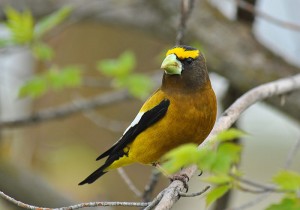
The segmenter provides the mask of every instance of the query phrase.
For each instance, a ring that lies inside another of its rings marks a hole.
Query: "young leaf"
[[[225,194],[230,188],[230,186],[228,185],[222,185],[220,186],[219,186],[215,188],[208,193],[206,197],[206,206],[208,206],[214,202],[219,198]]]
[[[107,59],[99,61],[97,65],[97,69],[105,75],[111,77],[123,78],[127,76],[134,70],[135,66],[136,63],[134,54],[130,51],[126,51],[120,55],[119,58],[115,59]]]
[[[124,84],[125,82],[125,87],[128,89],[130,94],[135,97],[141,99],[145,99],[150,93],[153,87],[152,81],[147,77],[143,75],[137,74],[133,74],[126,77]]]
[[[34,98],[40,96],[45,93],[47,89],[47,85],[45,79],[42,77],[37,77],[29,81],[24,85],[23,85],[19,91],[19,96],[21,97],[30,96]]]
[[[282,171],[273,177],[273,182],[280,186],[281,189],[286,190],[299,190],[300,188],[300,174],[293,171]]]
[[[65,82],[65,86],[70,87],[74,87],[79,86],[82,82],[82,77],[81,75],[82,71],[80,67],[76,66],[68,66],[63,68],[62,69],[62,77],[64,77]]]
[[[233,140],[237,138],[239,138],[245,135],[246,134],[242,131],[234,128],[230,128],[230,129],[223,131],[218,134],[216,138],[217,139],[222,142],[225,141],[229,141]]]
[[[27,10],[22,13],[10,7],[5,8],[5,13],[7,17],[7,21],[6,24],[9,29],[11,33],[12,38],[12,42],[19,44],[23,44],[28,43],[33,40],[33,27],[34,25],[33,18],[30,11]]]
[[[300,210],[300,199],[298,198],[285,198],[278,204],[274,204],[268,207],[266,210]]]
[[[218,174],[219,173],[228,173],[230,169],[233,164],[238,162],[240,157],[240,153],[241,147],[235,144],[231,143],[224,143],[220,144],[217,150],[215,161],[213,165],[212,166],[211,171]]]
[[[50,87],[54,89],[61,89],[65,87],[73,87],[77,86],[81,84],[81,72],[80,68],[73,66],[68,66],[70,67],[66,67],[59,70],[55,68],[52,69],[47,72],[45,76]]]
[[[47,16],[41,20],[35,25],[34,32],[35,38],[40,38],[46,33],[52,29],[59,24],[69,16],[72,11],[72,7],[68,6],[67,6],[62,7],[62,8]]]
[[[119,58],[120,62],[121,65],[123,69],[121,77],[122,76],[127,75],[133,71],[136,65],[136,61],[135,54],[131,51],[125,51],[125,52],[121,54]]]
[[[199,159],[197,163],[199,169],[202,170],[206,170],[210,171],[214,163],[217,156],[214,150],[207,148],[201,148],[198,152]]]
[[[223,175],[214,175],[207,177],[202,178],[203,181],[218,185],[223,185],[229,183],[233,180],[233,178],[225,174]]]
[[[50,70],[43,74],[30,80],[21,88],[19,92],[19,96],[22,97],[27,96],[36,97],[40,96],[50,89],[61,89],[67,87],[73,87],[77,86],[81,84],[81,69],[78,67],[70,66],[61,69],[55,68],[50,69]]]
[[[196,162],[198,159],[198,152],[197,145],[195,144],[186,144],[181,146],[180,146],[170,151],[166,154],[163,156],[163,160],[167,160],[167,161],[163,163],[162,167],[170,174],[174,173],[183,167],[191,164]]]
[[[46,61],[50,61],[53,57],[54,56],[54,52],[52,48],[48,45],[44,43],[40,42],[36,43],[32,46],[34,56],[38,59],[41,60]]]

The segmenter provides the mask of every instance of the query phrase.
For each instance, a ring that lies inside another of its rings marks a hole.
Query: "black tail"
[[[81,182],[80,181],[79,185],[90,184],[97,180],[99,178],[106,173],[107,173],[107,171],[103,171],[109,166],[106,164],[104,164],[85,179]]]

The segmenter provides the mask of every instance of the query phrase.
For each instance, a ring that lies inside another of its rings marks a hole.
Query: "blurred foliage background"
[[[1,102],[0,117],[1,121],[0,130],[1,135],[0,144],[0,189],[15,198],[34,205],[53,207],[65,206],[72,203],[102,200],[123,201],[139,201],[116,172],[111,172],[92,185],[78,187],[78,183],[100,165],[95,159],[100,153],[108,148],[117,140],[134,117],[147,96],[158,87],[163,72],[159,68],[166,49],[174,45],[179,14],[179,1],[170,4],[157,1],[151,4],[135,1],[131,2],[125,1],[121,3],[104,1],[98,5],[95,1],[84,2],[60,1],[46,1],[42,3],[32,1],[9,1],[1,3],[0,52],[0,80]],[[291,109],[291,113],[284,114],[264,103],[260,103],[247,110],[238,125],[250,135],[243,138],[242,161],[240,167],[247,177],[264,182],[270,181],[273,174],[283,166],[288,153],[299,138],[299,115],[295,114],[299,108]],[[27,125],[5,124],[21,118],[25,118],[44,109],[53,108],[66,104],[79,107],[81,101],[122,90],[127,90],[121,93],[124,98],[92,110],[77,113],[61,118],[39,122],[33,121]],[[188,27],[187,42],[201,47],[207,55],[209,70],[219,73],[219,65],[225,72],[232,70],[232,61],[225,57],[222,65],[217,62],[219,54],[214,52],[222,50],[219,41],[226,42],[226,38],[219,33],[214,49],[208,46],[205,39],[201,41]],[[133,164],[125,169],[138,188],[142,191],[149,179],[152,168]],[[222,100],[228,98],[227,88],[235,84],[235,79],[225,79],[216,74],[212,74],[211,78],[220,103],[220,114],[226,105]],[[261,81],[262,76],[267,81],[276,78],[275,72],[269,74],[262,71],[258,74],[246,73],[252,85],[235,86],[238,95],[255,83],[251,81]],[[199,209],[205,206],[202,198],[196,197],[189,200],[180,200],[174,209]],[[230,204],[237,207],[254,196],[246,193],[235,193]],[[136,22],[130,16],[133,12],[144,13],[145,20],[153,20],[153,28],[147,24],[143,25],[143,18]],[[197,177],[192,180],[190,191],[198,191],[204,185]],[[265,207],[272,201],[278,201],[279,195],[272,195],[255,208]],[[297,67],[285,63],[287,75],[299,71]],[[159,192],[169,181],[165,178],[161,178],[155,192]],[[4,201],[0,200],[0,209],[18,209]],[[213,9],[218,21],[229,21]],[[300,171],[300,165],[295,160],[290,168]],[[269,60],[277,59],[268,51]],[[196,17],[200,9],[196,5],[194,11]],[[121,20],[114,17],[116,13],[121,14]],[[240,47],[233,50],[239,52],[245,49]],[[132,21],[132,25],[126,25],[127,20]],[[252,61],[251,57],[241,59]],[[237,20],[227,24],[236,24]],[[263,52],[255,49],[258,54]],[[257,63],[261,62],[259,55]]]

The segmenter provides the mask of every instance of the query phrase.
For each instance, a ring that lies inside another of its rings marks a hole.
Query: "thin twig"
[[[126,129],[126,125],[129,125],[129,123],[125,122],[121,122],[117,120],[112,120],[114,119],[107,118],[97,113],[97,112],[93,110],[83,111],[83,115],[90,120],[99,127],[106,129],[110,131],[119,133],[124,131]]]
[[[256,17],[260,17],[268,21],[269,22],[284,28],[290,29],[291,30],[300,31],[300,25],[286,21],[284,21],[275,17],[265,13],[261,11],[256,8],[250,3],[244,0],[235,0],[238,6],[243,9],[251,13],[255,14]]]
[[[123,179],[129,188],[137,197],[141,198],[142,196],[142,194],[134,184],[127,174],[124,170],[123,168],[118,168],[117,170],[122,179]]]
[[[158,170],[154,169],[151,174],[151,176],[148,184],[145,186],[143,195],[142,196],[143,202],[149,202],[151,198],[151,195],[154,190],[157,183],[161,174]]]
[[[283,190],[278,188],[274,185],[267,185],[256,182],[252,180],[247,179],[242,177],[234,176],[236,175],[231,175],[233,178],[240,182],[244,184],[246,184],[253,187],[259,188],[262,191],[252,191],[255,193],[261,193],[268,192],[281,193],[294,192],[291,190]],[[244,188],[243,189],[249,192],[252,190]]]
[[[297,141],[295,146],[293,146],[288,154],[285,164],[284,168],[287,169],[291,166],[292,162],[297,154],[298,150],[299,152],[300,146],[300,137]]]
[[[100,202],[96,202],[82,203],[70,206],[64,207],[54,208],[40,207],[27,204],[17,200],[7,195],[1,191],[0,192],[0,196],[6,200],[16,205],[25,209],[38,210],[72,210],[84,208],[89,207],[96,207],[103,206],[101,207],[108,206],[117,206],[136,207],[145,207],[149,205],[151,203],[139,202],[105,202],[107,201]]]
[[[250,186],[258,188],[262,190],[265,190],[265,192],[272,191],[272,192],[276,192],[280,191],[279,189],[274,186],[265,185],[254,181],[250,180],[240,177],[232,175],[232,177],[239,181],[240,182],[244,184],[246,184]]]
[[[210,186],[206,186],[202,191],[194,193],[189,193],[179,192],[179,195],[182,197],[194,197],[204,194],[209,188],[210,190]]]
[[[226,210],[242,210],[252,207],[258,203],[266,199],[270,194],[270,192],[267,193],[263,195],[260,195],[256,197],[253,200],[249,201],[246,203],[238,207],[227,208]]]
[[[161,200],[164,194],[164,190],[160,192],[156,197],[144,210],[150,210],[154,208]]]
[[[270,190],[262,189],[255,190],[257,189],[253,190],[255,189],[250,189],[243,186],[237,186],[237,190],[238,189],[241,191],[254,194],[261,194],[263,193],[270,192]]]
[[[181,0],[181,13],[179,26],[177,32],[176,41],[176,45],[179,45],[183,43],[183,39],[186,28],[186,24],[189,17],[191,13],[194,6],[194,0]]]
[[[14,120],[8,121],[4,121],[0,122],[0,127],[5,128],[15,127],[35,124],[40,122],[58,119],[74,114],[78,112],[89,110],[95,108],[106,106],[113,103],[127,99],[130,97],[127,91],[123,90],[115,91],[98,95],[92,98],[88,99],[81,100],[81,102],[76,104],[72,103],[67,103],[57,107],[52,108],[48,108],[37,112],[30,116]]]
[[[89,76],[85,76],[83,79],[83,83],[82,85],[86,87],[95,88],[112,88],[112,86],[111,81],[104,77],[102,78],[97,78]]]

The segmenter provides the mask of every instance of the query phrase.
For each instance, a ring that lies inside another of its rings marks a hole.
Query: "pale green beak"
[[[161,68],[164,69],[166,74],[181,74],[182,69],[182,65],[180,61],[178,61],[175,54],[171,54],[169,55],[164,59],[162,63]]]

